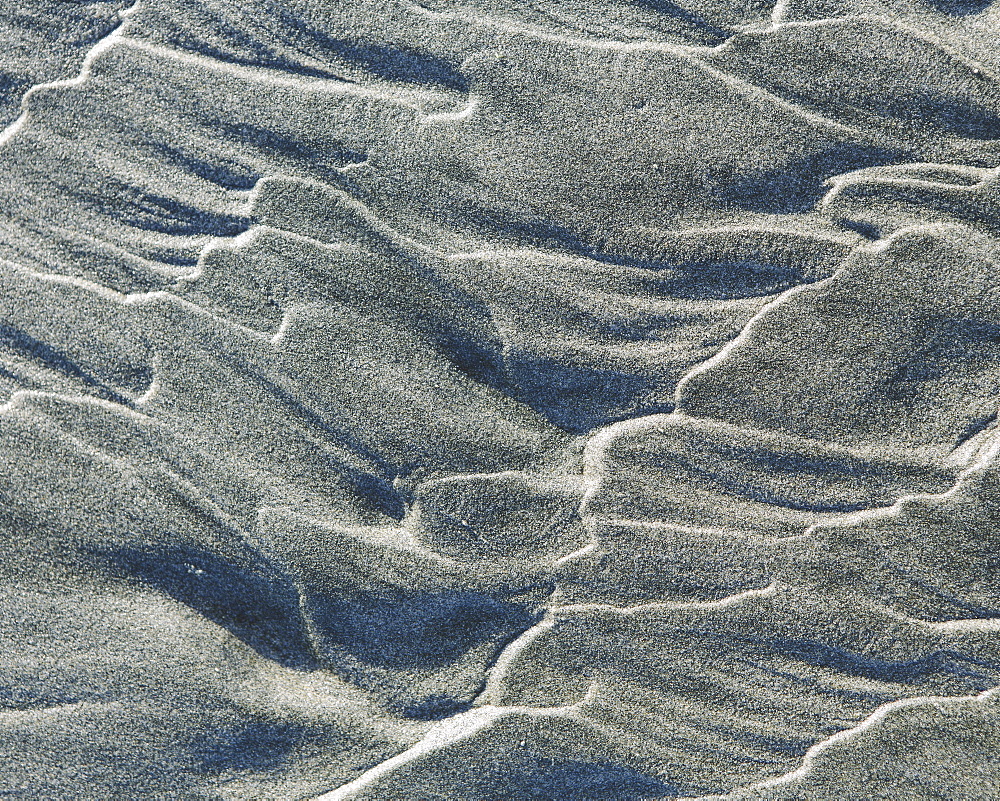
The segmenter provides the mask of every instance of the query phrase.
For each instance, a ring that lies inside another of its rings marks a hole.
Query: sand
[[[29,799],[583,800],[588,799],[1000,799],[1000,532],[1000,101],[999,8],[981,0],[781,0],[776,4],[696,0],[183,0],[13,1],[0,14],[0,398],[0,796]]]

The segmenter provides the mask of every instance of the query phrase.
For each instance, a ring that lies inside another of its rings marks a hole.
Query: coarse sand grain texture
[[[1000,801],[1000,3],[978,0],[371,0],[1,0],[0,54],[0,798],[36,800],[413,801],[813,801]]]

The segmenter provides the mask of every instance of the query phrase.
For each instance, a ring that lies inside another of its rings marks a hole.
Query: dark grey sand
[[[26,799],[723,799],[1000,799],[1000,437],[1000,7],[983,0],[604,0],[138,0],[4,0],[0,23],[0,533],[0,797]]]

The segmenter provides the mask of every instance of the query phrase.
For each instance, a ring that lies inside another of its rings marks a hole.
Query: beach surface
[[[0,648],[0,797],[30,799],[601,800],[1000,799],[1000,50],[1000,6],[979,0],[417,0],[94,0],[10,0],[0,11]]]

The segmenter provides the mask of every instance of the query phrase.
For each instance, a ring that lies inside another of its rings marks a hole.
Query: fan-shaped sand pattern
[[[1000,67],[992,41],[1000,11],[985,2],[601,2],[142,1],[18,4],[0,11],[0,118],[0,503],[3,670],[0,674],[0,795],[19,798],[628,799],[999,798],[1000,591],[996,581],[997,461]]]

